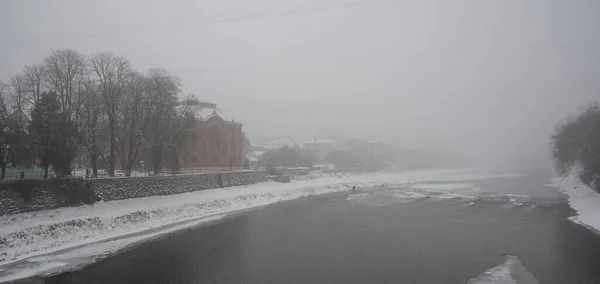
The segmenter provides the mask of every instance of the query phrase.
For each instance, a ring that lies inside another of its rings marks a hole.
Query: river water
[[[455,182],[449,184],[427,183],[398,188],[387,187],[367,188],[273,204],[260,209],[235,215],[213,224],[172,234],[161,239],[135,247],[76,271],[24,283],[355,283],[600,283],[600,236],[566,219],[573,214],[565,198],[547,185],[550,175],[527,175],[515,177]]]

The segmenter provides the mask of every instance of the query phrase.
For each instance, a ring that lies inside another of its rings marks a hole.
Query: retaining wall
[[[55,179],[35,179],[4,181],[0,181],[0,215],[11,214],[52,209],[69,206],[75,206],[92,203],[101,200],[108,201],[162,195],[169,195],[202,190],[233,186],[248,185],[267,181],[267,175],[265,171],[238,171],[234,172],[220,172],[166,176],[106,178],[87,179],[79,178]]]

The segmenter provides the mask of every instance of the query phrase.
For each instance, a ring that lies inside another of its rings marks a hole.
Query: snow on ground
[[[109,251],[120,248],[130,243],[151,239],[168,231],[179,230],[213,219],[207,217],[216,216],[282,201],[308,196],[351,190],[352,186],[369,187],[380,185],[402,185],[419,182],[461,181],[505,176],[507,175],[493,175],[467,170],[438,170],[431,171],[370,173],[357,175],[347,174],[324,175],[314,179],[296,181],[286,184],[270,182],[246,186],[207,190],[167,196],[159,196],[97,203],[93,205],[35,212],[0,217],[0,269],[5,269],[8,264],[25,259],[29,261],[42,261],[48,265],[59,262],[47,258],[50,253],[71,249],[74,254],[98,254],[102,251]]]
[[[0,277],[0,282],[5,282],[18,280],[31,277],[36,276],[39,271],[46,271],[56,269],[63,267],[67,265],[67,263],[61,262],[55,261],[57,262],[49,262],[37,263],[25,269],[19,270],[9,275]]]
[[[551,180],[555,183],[549,186],[558,187],[561,191],[567,195],[571,207],[575,210],[577,215],[569,218],[573,222],[580,224],[600,234],[600,194],[584,184],[583,184],[579,178],[579,169],[575,169],[571,174],[564,178],[554,178]]]

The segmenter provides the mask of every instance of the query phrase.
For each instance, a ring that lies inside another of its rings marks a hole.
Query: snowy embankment
[[[383,184],[398,185],[409,183],[431,181],[454,181],[494,177],[493,176],[466,170],[429,171],[351,175],[336,175],[324,176],[313,179],[296,181],[286,184],[270,182],[245,186],[200,191],[168,196],[159,196],[97,203],[93,205],[44,211],[7,216],[0,216],[0,272],[4,265],[23,259],[35,261],[32,257],[76,247],[88,247],[99,248],[103,251],[111,251],[124,246],[124,242],[116,242],[112,240],[129,239],[138,242],[169,231],[178,230],[203,222],[219,218],[228,213],[301,197],[350,190],[352,186],[367,187]]]
[[[579,175],[580,169],[575,169],[567,177],[561,178],[554,178],[553,181],[556,187],[557,187],[568,196],[570,207],[576,211],[576,215],[569,218],[573,222],[580,224],[600,234],[600,194],[581,182]]]

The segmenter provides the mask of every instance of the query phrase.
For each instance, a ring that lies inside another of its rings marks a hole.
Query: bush
[[[57,178],[59,179],[53,179],[54,186],[53,187],[53,191],[59,199],[64,200],[70,206],[76,206],[84,204],[92,204],[95,202],[100,201],[100,199],[91,188],[90,184],[84,180],[80,178],[73,179],[71,178],[63,179]]]

